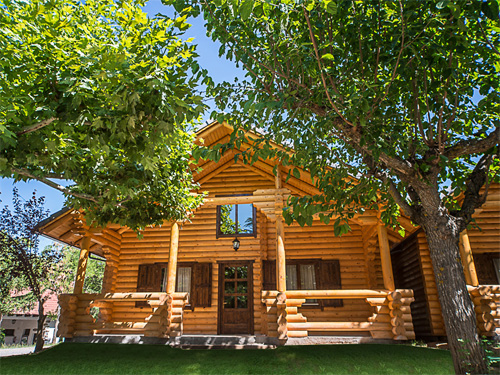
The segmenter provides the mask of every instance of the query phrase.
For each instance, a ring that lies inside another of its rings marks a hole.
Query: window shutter
[[[483,254],[473,254],[474,262],[478,278],[479,284],[487,284],[485,285],[497,284],[498,282],[495,270],[492,254],[485,253]]]
[[[137,291],[140,292],[157,292],[161,290],[161,265],[157,264],[143,264],[139,266],[138,274]]]
[[[212,287],[212,263],[197,263],[193,266],[190,302],[193,307],[211,307]]]
[[[324,290],[341,289],[340,264],[338,260],[323,260],[319,262],[319,279],[320,285],[319,289]],[[325,300],[320,300],[323,307],[327,306],[330,307],[342,307],[344,302],[340,299],[329,299]]]
[[[276,278],[276,260],[264,260],[262,265],[263,267],[262,273],[263,277],[263,290],[265,290],[269,291],[269,290],[273,291],[277,289]]]

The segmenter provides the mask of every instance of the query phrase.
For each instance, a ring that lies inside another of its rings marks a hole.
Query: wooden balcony
[[[125,334],[137,334],[152,337],[158,337],[162,338],[180,336],[183,330],[183,309],[188,301],[188,293],[160,293],[135,292],[129,293],[85,294],[63,294],[59,296],[60,314],[60,321],[57,335],[60,337],[71,338],[78,336],[92,336],[96,334],[116,333]],[[146,302],[152,309],[152,313],[142,321],[133,320],[129,321],[113,321],[112,316],[113,303],[126,301],[137,302]],[[95,318],[90,314],[92,306],[99,308],[99,318]]]
[[[276,291],[262,291],[262,301],[265,306],[267,322],[267,335],[276,336],[281,342],[290,337],[307,337],[310,332],[318,331],[325,332],[369,332],[372,338],[403,340],[414,339],[415,335],[411,316],[410,305],[414,300],[412,290],[398,290],[394,291],[361,289],[363,290],[297,290],[280,293]],[[373,315],[364,322],[308,322],[306,317],[300,313],[299,308],[305,303],[307,299],[363,299],[373,307]]]

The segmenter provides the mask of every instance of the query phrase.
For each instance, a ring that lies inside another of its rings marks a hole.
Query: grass
[[[38,354],[1,358],[1,374],[127,374],[312,374],[316,375],[327,374],[453,374],[453,367],[449,351],[400,345],[339,345],[293,346],[280,347],[274,350],[183,350],[164,346],[144,345],[92,344],[63,343]]]

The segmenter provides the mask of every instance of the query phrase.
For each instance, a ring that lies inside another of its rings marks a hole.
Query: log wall
[[[202,261],[212,263],[212,307],[196,307],[194,311],[186,310],[184,314],[184,333],[217,334],[218,262],[236,260],[253,260],[254,330],[257,333],[266,331],[261,321],[262,310],[261,297],[262,283],[261,272],[263,259],[275,259],[276,224],[258,211],[257,220],[257,237],[239,237],[241,244],[237,254],[232,247],[232,237],[216,239],[216,208],[202,206],[196,211],[191,223],[182,224],[179,237],[178,262]],[[333,233],[333,225],[325,225],[316,220],[312,227],[301,227],[297,224],[285,227],[285,250],[287,259],[336,259],[340,260],[342,289],[359,289],[368,288],[368,271],[361,226],[353,224],[351,232],[337,239]],[[141,263],[168,262],[170,234],[170,225],[146,229],[141,240],[132,230],[122,233],[114,291],[119,292],[135,291],[137,286],[138,268]],[[258,189],[274,189],[274,179],[260,175],[240,165],[232,165],[201,184],[200,192],[207,191],[210,197],[228,195],[249,194]],[[328,321],[335,322],[365,322],[373,313],[373,309],[365,300],[344,300],[343,307],[299,308],[310,322]],[[115,302],[112,320],[119,321],[144,320],[151,312],[150,308],[135,307],[135,303]],[[371,262],[377,273],[376,282],[378,287],[383,288],[378,244],[375,246],[375,259]]]
[[[333,225],[326,225],[315,219],[312,227],[308,226],[301,227],[295,222],[290,226],[285,225],[285,250],[287,259],[321,259],[326,260],[337,259],[340,263],[342,289],[368,289],[368,278],[361,226],[355,224],[351,225],[352,231],[340,237],[335,237],[333,230]],[[364,299],[345,299],[342,307],[300,307],[298,312],[307,318],[307,322],[366,322],[373,312],[371,307]],[[276,227],[273,222],[269,222],[267,229],[267,259],[276,259],[275,249]],[[380,256],[374,260],[374,265],[380,274],[379,284],[383,287],[381,273]],[[324,332],[310,332],[311,336],[325,334]],[[377,245],[376,252],[380,253]]]

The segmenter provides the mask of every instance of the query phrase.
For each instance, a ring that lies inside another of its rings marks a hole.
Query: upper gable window
[[[242,236],[240,237],[249,236],[256,236],[256,220],[255,207],[251,204],[232,204],[226,205],[217,206],[217,231],[216,236],[217,238],[221,237]]]

